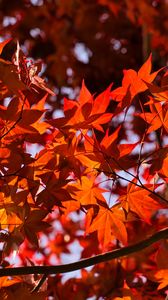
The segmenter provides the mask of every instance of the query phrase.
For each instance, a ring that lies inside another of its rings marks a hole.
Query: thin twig
[[[156,192],[152,190],[151,190],[141,182],[140,178],[130,172],[123,167],[119,162],[118,160],[113,157],[110,158],[117,164],[119,168],[125,172],[127,174],[131,176],[138,181],[139,181],[140,184],[137,183],[137,182],[130,180],[127,178],[117,174],[111,167],[111,166],[106,155],[102,150],[97,148],[97,152],[98,150],[100,154],[101,153],[108,166],[109,170],[109,174],[113,175],[125,181],[135,185],[136,186],[141,188],[149,192],[155,196],[161,199],[167,206],[168,202],[167,199],[166,199]],[[95,146],[90,143],[90,139],[88,142],[94,147]],[[85,135],[84,136],[87,140],[87,136]],[[108,173],[106,170],[106,174]],[[104,171],[102,170],[101,170],[102,172]],[[97,147],[96,145],[95,147]]]
[[[47,276],[45,273],[41,278],[36,286],[32,289],[31,293],[34,293],[38,291],[41,287],[47,278]]]

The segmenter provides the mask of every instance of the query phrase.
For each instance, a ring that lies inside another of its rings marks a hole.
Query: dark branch
[[[133,245],[132,245],[118,249],[102,254],[97,255],[93,257],[88,258],[75,262],[67,264],[60,265],[54,266],[36,266],[20,267],[4,268],[0,269],[0,277],[5,276],[23,275],[30,274],[43,274],[47,275],[52,274],[65,273],[85,268],[103,262],[109,261],[113,259],[118,258],[125,256],[127,256],[133,253],[137,252],[146,248],[160,240],[168,238],[168,228],[166,228],[159,231],[153,235],[146,239]]]

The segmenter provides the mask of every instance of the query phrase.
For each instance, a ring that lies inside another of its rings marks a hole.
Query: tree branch
[[[157,232],[148,238],[133,245],[128,246],[120,249],[116,249],[112,251],[102,254],[97,255],[89,258],[83,259],[79,261],[67,264],[60,265],[54,266],[31,266],[23,267],[1,268],[0,271],[0,277],[5,276],[25,275],[32,274],[43,274],[47,275],[52,274],[66,273],[85,268],[103,262],[109,261],[113,259],[118,258],[125,256],[127,256],[133,253],[137,252],[146,248],[160,240],[168,238],[168,227]]]

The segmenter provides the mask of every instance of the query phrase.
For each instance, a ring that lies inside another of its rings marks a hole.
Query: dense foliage
[[[137,300],[165,299],[168,291],[168,243],[167,187],[168,179],[168,148],[167,144],[168,122],[168,72],[165,66],[167,53],[166,42],[166,27],[167,1],[113,1],[103,0],[91,1],[73,0],[67,1],[0,1],[0,8],[3,13],[0,17],[1,31],[6,38],[0,44],[0,241],[1,245],[0,256],[0,294],[2,300],[25,299],[44,300],[73,299],[78,300],[93,299],[120,300],[139,299]],[[85,54],[86,61],[81,61],[81,53]],[[82,83],[79,92],[79,87],[82,77],[86,78]],[[153,54],[147,55],[152,46]],[[134,36],[136,40],[131,41],[130,36]],[[65,92],[70,95],[63,99]],[[120,84],[123,69],[123,78]]]

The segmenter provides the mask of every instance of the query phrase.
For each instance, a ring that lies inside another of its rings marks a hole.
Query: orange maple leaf
[[[106,247],[115,237],[125,245],[127,244],[127,232],[125,226],[123,222],[125,218],[123,210],[117,207],[113,207],[109,208],[105,200],[103,201],[98,200],[99,208],[99,210],[95,218],[92,219],[91,225],[89,225],[87,229],[87,233],[97,231],[98,235],[99,242],[101,243],[103,247]]]
[[[122,87],[120,87],[116,89],[111,92],[111,95],[113,99],[119,102],[121,102],[120,107],[121,105],[122,109],[128,104],[130,104],[135,96],[136,95],[141,92],[143,92],[148,89],[148,88],[145,82],[150,83],[153,81],[160,70],[157,71],[153,73],[151,73],[152,64],[151,62],[152,56],[151,53],[149,57],[139,70],[138,72],[135,71],[131,69],[127,70],[124,70],[124,77],[122,83]],[[126,99],[127,99],[127,103],[124,103]]]
[[[107,191],[106,189],[100,188],[100,186],[95,182],[96,178],[96,177],[92,175],[93,176],[82,176],[80,180],[75,184],[73,185],[77,190],[76,194],[74,195],[74,199],[78,200],[81,204],[82,205],[90,205],[97,204],[97,199],[101,199],[103,202],[104,196],[103,198],[102,193]]]
[[[101,125],[106,123],[110,121],[112,117],[112,113],[105,113],[110,101],[110,92],[111,86],[104,92],[98,96],[94,100],[94,98],[87,89],[83,80],[81,91],[79,97],[77,101],[74,100],[64,99],[64,109],[65,117],[49,121],[50,124],[58,128],[63,128],[67,129],[71,128],[78,129],[83,129],[96,128],[97,130],[104,131]]]
[[[49,126],[48,124],[44,122],[40,122],[41,118],[46,110],[32,109],[26,107],[24,99],[21,99],[17,97],[11,100],[7,108],[5,107],[1,107],[0,113],[1,127],[1,139],[3,136],[5,140],[9,142],[9,141],[13,140],[20,135],[24,135],[27,140],[33,142],[34,140],[33,135],[34,137],[35,134],[36,138],[35,142],[38,142],[38,135],[44,133],[45,131]]]
[[[145,112],[140,114],[139,116],[145,120],[149,125],[150,126],[147,131],[147,133],[149,133],[158,129],[162,127],[168,132],[168,109],[167,111],[168,106],[166,105],[161,105],[161,103],[157,102],[159,103],[154,103],[150,105],[150,107],[151,113],[147,113]]]
[[[78,160],[85,166],[89,169],[94,169],[100,171],[98,172],[103,172],[109,175],[113,173],[113,170],[120,170],[127,169],[135,165],[136,161],[130,158],[129,156],[138,143],[130,144],[117,144],[119,132],[121,131],[119,126],[110,136],[109,134],[109,130],[107,130],[103,138],[99,144],[94,134],[90,137],[86,135],[83,137],[85,138],[84,143],[84,151],[78,154]]]
[[[119,196],[119,200],[122,206],[127,212],[131,211],[135,213],[142,219],[148,223],[150,223],[150,219],[153,213],[157,210],[161,208],[162,206],[159,202],[152,198],[152,191],[153,185],[151,184],[145,185],[142,187],[140,186],[136,186],[137,182],[138,181],[134,180],[127,186],[127,190],[124,195]],[[144,186],[145,187],[149,190],[145,190]],[[151,194],[150,191],[148,191],[151,190]]]

